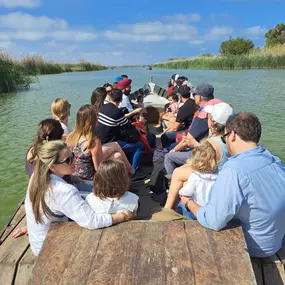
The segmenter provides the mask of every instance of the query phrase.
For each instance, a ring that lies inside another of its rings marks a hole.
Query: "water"
[[[50,117],[50,105],[55,98],[60,97],[68,99],[72,106],[69,126],[71,130],[74,123],[76,110],[83,104],[89,103],[91,93],[96,87],[101,86],[106,82],[113,82],[116,76],[127,73],[133,80],[133,90],[140,88],[153,76],[155,82],[159,85],[166,87],[167,82],[171,75],[177,72],[188,77],[193,84],[205,82],[213,84],[215,88],[215,97],[233,104],[235,111],[252,111],[258,115],[262,123],[263,128],[262,141],[263,145],[281,158],[285,163],[285,130],[284,126],[285,118],[285,71],[281,70],[218,71],[165,70],[161,69],[150,71],[143,69],[115,69],[104,71],[41,76],[39,78],[40,83],[34,84],[30,90],[26,92],[0,95],[0,152],[1,156],[0,163],[0,228],[4,225],[16,206],[25,195],[27,184],[27,179],[24,169],[24,160],[26,152],[36,133],[37,124],[43,119]]]

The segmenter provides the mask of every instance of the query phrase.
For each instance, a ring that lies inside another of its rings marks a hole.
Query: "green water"
[[[76,110],[83,104],[89,103],[91,93],[96,87],[101,86],[106,82],[113,82],[116,76],[127,73],[133,80],[133,90],[142,87],[152,75],[157,84],[165,87],[170,76],[177,72],[188,77],[193,84],[204,82],[212,83],[215,88],[215,96],[227,102],[232,103],[236,111],[252,111],[258,115],[263,126],[262,144],[281,158],[285,163],[285,130],[284,126],[285,120],[285,71],[281,70],[220,71],[210,71],[172,70],[160,69],[149,71],[142,69],[115,69],[95,72],[73,73],[54,75],[39,76],[39,83],[32,85],[31,90],[25,92],[0,95],[0,177],[0,228],[4,225],[18,203],[24,197],[27,185],[27,179],[24,169],[24,160],[26,152],[36,133],[37,124],[43,119],[50,117],[50,104],[55,98],[60,97],[68,99],[72,106],[69,126],[71,130],[74,123]]]

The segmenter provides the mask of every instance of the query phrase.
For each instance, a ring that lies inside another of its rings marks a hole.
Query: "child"
[[[144,99],[142,94],[139,94],[137,97],[137,104],[136,104],[138,108],[141,108],[140,114],[142,115],[146,113],[147,113],[145,108],[144,106],[144,102],[143,104]]]
[[[140,133],[140,140],[144,145],[145,149],[149,152],[152,152],[152,148],[155,148],[156,146],[156,137],[154,134],[147,131],[144,125],[145,119],[143,116],[138,114],[134,116],[134,122],[132,122],[132,125],[135,126]]]
[[[68,121],[70,114],[71,104],[66,100],[62,98],[56,98],[58,99],[54,100],[51,106],[52,116],[53,114],[54,119],[58,120],[60,123],[64,131],[62,138],[63,141],[65,141],[67,136],[68,136],[69,132],[67,125],[68,125]]]
[[[191,166],[192,172],[186,184],[178,193],[182,196],[187,196],[192,197],[193,201],[202,207],[206,205],[208,202],[211,189],[215,182],[217,177],[216,171],[217,167],[216,157],[216,153],[212,145],[208,141],[204,141],[203,143],[196,147],[192,151],[192,158],[186,162]],[[187,211],[185,207],[183,207],[181,201],[178,206],[177,211],[181,213],[188,218],[193,219],[197,219],[191,212]]]
[[[90,206],[96,213],[109,214],[113,214],[122,212],[127,210],[131,212],[135,215],[138,208],[138,201],[139,197],[132,193],[127,191],[130,185],[129,176],[123,163],[117,160],[106,160],[101,163],[95,175],[94,180],[93,193],[89,194],[86,199],[87,202]]]

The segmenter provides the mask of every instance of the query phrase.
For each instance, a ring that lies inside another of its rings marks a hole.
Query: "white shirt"
[[[28,231],[31,248],[34,254],[38,256],[49,229],[52,222],[61,221],[67,221],[67,217],[75,221],[79,226],[90,229],[94,229],[112,226],[112,217],[108,214],[96,214],[81,197],[76,187],[66,182],[58,176],[52,174],[50,175],[51,181],[51,190],[46,193],[45,200],[51,212],[59,216],[64,216],[62,217],[46,217],[45,215],[41,214],[42,224],[37,224],[35,220],[29,196],[29,190],[32,176],[30,180],[25,201],[25,207]]]
[[[63,136],[67,136],[69,133],[69,131],[67,125],[66,125],[62,122],[60,120],[60,123],[64,132],[63,135]]]
[[[203,207],[208,203],[211,189],[215,182],[217,178],[217,174],[212,174],[193,172],[189,177],[187,183],[179,192],[180,195],[187,196],[192,196],[192,199],[199,205]]]
[[[138,207],[138,201],[139,197],[136,195],[130,192],[126,192],[123,196],[118,199],[119,198],[107,198],[101,199],[92,193],[87,196],[86,199],[87,202],[94,211],[94,212],[103,214],[115,214],[127,210],[133,212],[135,215]]]
[[[127,97],[124,93],[122,97],[122,101],[119,105],[119,108],[123,108],[123,107],[127,108],[129,112],[132,112],[133,110],[133,108],[128,97],[128,95]]]

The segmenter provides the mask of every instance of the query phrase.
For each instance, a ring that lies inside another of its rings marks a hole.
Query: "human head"
[[[170,79],[170,86],[176,86],[176,82],[179,77],[179,74],[176,73],[172,75]]]
[[[62,121],[68,118],[70,114],[71,104],[65,99],[62,98],[58,98],[54,100],[51,106],[51,109],[53,117],[58,120]]]
[[[131,79],[125,79],[127,78],[122,79],[119,83],[118,81],[117,88],[122,90],[123,94],[127,95],[128,96],[130,94],[131,90],[131,85],[132,81]]]
[[[226,142],[227,147],[231,155],[235,155],[241,152],[246,149],[254,147],[258,144],[261,136],[262,130],[261,124],[258,118],[255,114],[247,112],[240,112],[229,117],[226,123],[226,127],[225,134],[222,138],[223,141]]]
[[[88,141],[87,146],[87,148],[91,148],[91,147],[94,143],[95,139],[95,135],[94,132],[97,122],[97,115],[98,115],[92,106],[88,104],[81,106],[80,108],[77,112],[76,116],[76,120],[74,130],[68,135],[67,139],[67,143],[69,147],[73,148],[73,147],[78,145],[78,140],[79,142],[80,137],[84,136],[87,140]]]
[[[179,87],[177,95],[178,94],[180,96],[180,100],[183,102],[187,101],[190,97],[191,94],[190,93],[191,89],[187,86],[185,85],[183,85]]]
[[[145,121],[145,117],[144,116],[140,114],[137,114],[133,116],[133,120],[136,122],[139,122],[143,124]]]
[[[103,86],[105,89],[107,93],[107,96],[113,88],[112,84],[108,83],[105,83]]]
[[[101,199],[106,198],[119,198],[123,196],[129,188],[130,183],[128,174],[125,165],[121,161],[109,159],[102,161],[94,177],[93,194]]]
[[[194,97],[195,101],[196,104],[201,107],[205,105],[206,103],[207,102],[213,99],[214,99],[214,88],[212,85],[208,84],[199,84],[192,89],[191,92]]]
[[[179,86],[179,87],[186,81],[188,81],[188,78],[184,76],[182,76],[178,77],[178,79],[176,81],[177,86]]]
[[[208,113],[208,126],[211,131],[212,131],[212,135],[223,135],[225,130],[225,126],[228,119],[232,114],[233,116],[233,109],[229,104],[222,102],[214,105],[207,105],[204,109],[205,112]]]
[[[143,103],[144,99],[143,94],[139,94],[137,97],[137,102],[142,103]]]
[[[192,158],[187,161],[187,164],[191,166],[192,170],[195,171],[203,173],[213,173],[216,171],[217,165],[216,156],[216,152],[212,145],[207,141],[205,141],[198,146],[192,149]]]
[[[48,141],[61,140],[64,132],[62,127],[59,121],[54,119],[46,119],[41,121],[38,125],[37,130],[37,134],[33,144],[30,149],[32,150],[32,156],[29,161],[33,161],[37,156],[38,150],[43,144],[44,143]]]
[[[122,100],[122,96],[123,96],[122,90],[118,89],[113,89],[110,94],[111,101],[116,105],[118,106]]]
[[[115,82],[119,83],[117,82],[119,82],[124,78],[121,76],[117,76],[115,80]]]
[[[175,103],[179,101],[179,98],[177,94],[171,94],[168,98],[170,104],[171,104]]]
[[[94,108],[95,106],[96,111],[99,111],[100,108],[103,104],[107,94],[106,89],[103,87],[98,87],[92,92],[91,99],[91,104]]]
[[[122,79],[125,79],[123,78],[128,79],[128,76],[124,74],[122,76],[121,74]]]
[[[47,192],[50,191],[50,172],[60,177],[73,174],[75,169],[74,170],[73,156],[71,152],[64,142],[57,140],[44,143],[38,152],[38,158],[35,164],[34,173],[32,177],[31,183],[29,191],[29,196],[32,206],[35,219],[37,223],[42,223],[41,216],[42,211],[46,217],[50,217],[50,212],[45,202],[45,197]]]

